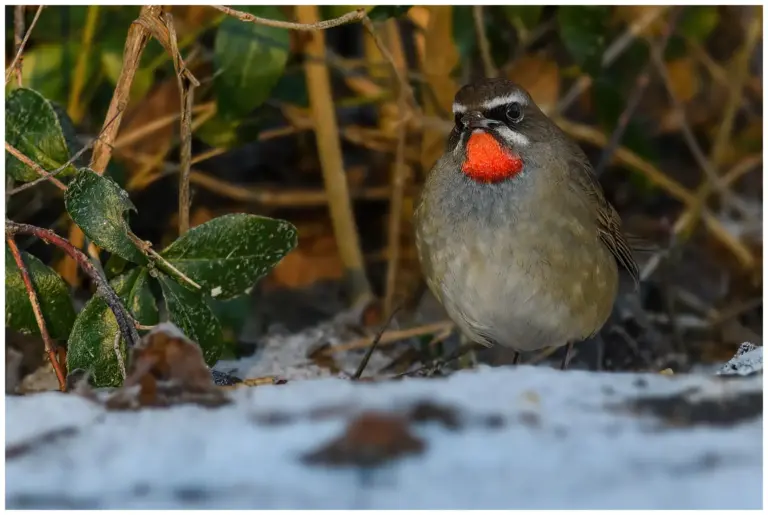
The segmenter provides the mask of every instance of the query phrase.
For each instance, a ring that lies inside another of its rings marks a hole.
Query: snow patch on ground
[[[362,383],[333,378],[289,382],[284,385],[237,389],[231,392],[233,403],[214,410],[191,405],[128,412],[110,412],[84,398],[52,392],[21,397],[6,396],[6,502],[8,508],[90,508],[113,509],[149,508],[334,509],[601,509],[754,509],[762,506],[762,376],[730,378],[700,375],[616,374],[558,370],[527,366],[496,368],[483,367],[441,378]],[[424,443],[424,453],[398,458],[375,470],[304,464],[301,458],[339,437],[356,414],[372,410],[403,414],[425,400],[456,413],[457,426],[409,421],[409,431]],[[276,373],[265,366],[258,374]]]
[[[734,375],[747,376],[758,372],[762,372],[763,368],[763,350],[762,346],[757,346],[748,342],[742,343],[735,356],[724,365],[717,373],[721,375]]]
[[[363,357],[365,349],[353,352],[349,351],[333,354],[333,361],[340,371],[335,373],[327,365],[323,366],[316,363],[308,356],[312,350],[324,344],[337,345],[343,342],[345,337],[349,338],[336,322],[327,322],[294,334],[286,335],[270,335],[263,338],[255,354],[235,360],[220,360],[213,369],[245,379],[273,376],[289,380],[295,380],[326,377],[349,377],[357,368]],[[369,371],[381,369],[390,363],[392,359],[377,351],[372,356],[367,368]]]

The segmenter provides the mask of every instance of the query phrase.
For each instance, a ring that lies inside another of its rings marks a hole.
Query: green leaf
[[[508,20],[516,27],[521,27],[528,30],[535,28],[538,24],[543,10],[543,6],[515,5],[511,5],[509,6],[501,6]]]
[[[66,283],[57,273],[32,255],[22,251],[22,259],[29,273],[40,304],[42,313],[50,336],[54,339],[65,340],[70,333],[75,317],[75,313]],[[5,272],[6,327],[24,334],[40,334],[36,319],[23,280],[21,273],[11,252],[6,243]]]
[[[102,248],[136,263],[143,264],[147,263],[147,259],[131,240],[128,235],[130,229],[124,216],[125,212],[135,209],[126,191],[121,188],[110,178],[102,176],[87,168],[82,168],[70,184],[65,195],[65,207],[74,221],[92,241]]]
[[[167,276],[160,274],[159,279],[170,320],[180,328],[188,338],[200,345],[206,362],[210,366],[216,363],[223,349],[223,341],[221,328],[217,319],[201,294],[193,292],[183,287]]]
[[[712,32],[716,27],[719,21],[719,13],[717,4],[709,6],[695,6],[685,7],[680,17],[679,26],[680,33],[689,38],[702,43]]]
[[[36,91],[25,88],[19,88],[12,91],[6,98],[6,141],[45,170],[52,171],[65,164],[69,160],[70,155],[59,118],[53,105]],[[32,168],[24,164],[6,151],[5,165],[7,173],[16,180],[25,182],[34,180],[40,176]],[[75,168],[70,165],[61,175],[74,173]]]
[[[203,287],[206,294],[219,299],[225,299],[245,294],[258,280],[269,272],[297,243],[297,233],[295,227],[288,222],[255,215],[241,213],[222,216],[193,228],[160,253],[170,263]]]
[[[73,156],[79,152],[84,145],[78,140],[75,126],[63,106],[55,102],[51,102],[52,105],[60,123],[70,156]],[[87,166],[89,152],[87,151],[72,163],[73,167]]]
[[[80,368],[89,371],[97,387],[111,387],[120,386],[123,381],[121,372],[114,346],[116,336],[119,330],[116,318],[104,300],[98,294],[88,302],[77,318],[68,342],[67,364],[70,371]],[[145,325],[154,325],[158,323],[158,309],[148,283],[148,270],[144,268],[136,268],[112,280],[110,284],[136,320]],[[121,338],[118,344],[123,362],[127,367],[126,342]]]
[[[577,64],[587,73],[594,74],[599,70],[602,56],[605,47],[607,26],[609,19],[609,8],[604,6],[559,6],[557,13],[557,19],[560,36],[565,46]]]
[[[218,111],[223,117],[231,119],[244,116],[268,99],[272,90],[282,75],[288,58],[289,42],[288,30],[243,22],[228,16],[219,26],[214,44],[214,61],[218,74],[214,82]],[[240,6],[241,9],[257,16],[278,20],[286,20],[280,8],[273,6]]]
[[[80,40],[39,45],[24,53],[22,72],[23,83],[26,87],[37,91],[49,100],[64,104],[68,102],[69,93],[81,48]],[[98,69],[98,56],[92,52],[86,62],[84,81],[84,85],[91,85],[96,77]],[[39,27],[35,27],[35,34],[38,34]]]
[[[368,14],[369,18],[373,21],[383,21],[392,18],[396,18],[404,15],[409,11],[412,6],[381,5],[380,5],[373,8]]]

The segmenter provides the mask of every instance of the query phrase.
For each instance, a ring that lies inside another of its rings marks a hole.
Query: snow
[[[232,403],[216,409],[187,405],[130,412],[106,411],[101,405],[81,397],[53,392],[6,398],[6,500],[8,508],[80,508],[123,509],[153,508],[330,509],[604,509],[754,509],[762,506],[762,374],[733,378],[703,375],[619,374],[566,371],[528,366],[493,368],[483,367],[441,378],[361,383],[335,378],[290,381],[284,385],[235,388],[231,393]],[[371,409],[404,416],[410,432],[424,443],[425,452],[398,457],[375,470],[307,464],[301,458],[341,436],[351,419]],[[456,427],[415,421],[405,414],[424,400],[456,414]]]
[[[721,375],[736,375],[745,376],[762,371],[763,367],[763,355],[762,346],[757,346],[748,342],[742,343],[735,356],[724,365],[717,373]]]

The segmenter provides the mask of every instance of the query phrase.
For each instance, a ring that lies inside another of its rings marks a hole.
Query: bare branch
[[[57,377],[61,391],[66,391],[66,379],[65,374],[57,358],[56,351],[56,347],[48,332],[40,303],[29,273],[14,239],[13,234],[9,232],[6,237],[6,241],[10,251],[13,256],[17,266],[20,271],[41,336],[44,342],[46,352]]]
[[[6,70],[5,83],[8,83],[13,72],[16,67],[18,62],[22,59],[23,51],[30,36],[33,29],[37,22],[41,12],[44,6],[40,5],[37,10],[32,22],[22,42],[18,47],[14,58],[10,65]]]
[[[320,21],[312,23],[301,23],[287,22],[258,17],[251,14],[224,6],[212,5],[212,7],[228,15],[243,21],[272,27],[302,31],[311,31],[324,30],[338,26],[360,21],[367,17],[365,10],[361,8],[334,19]]]

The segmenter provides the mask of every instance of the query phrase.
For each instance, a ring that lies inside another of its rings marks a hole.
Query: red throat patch
[[[486,132],[473,132],[468,140],[466,150],[466,159],[462,167],[462,171],[473,180],[484,183],[496,183],[510,178],[521,172],[523,168],[523,162],[520,157],[504,147],[490,134]]]

